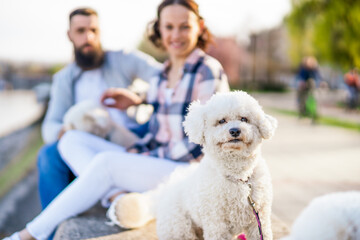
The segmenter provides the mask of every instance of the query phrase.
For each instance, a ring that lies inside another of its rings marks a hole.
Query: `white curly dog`
[[[281,240],[301,240],[308,239],[331,240],[360,240],[360,191],[351,191],[349,192],[337,192],[318,197],[311,201],[309,205],[303,210],[292,226],[291,234],[287,237]]]
[[[245,232],[247,239],[272,239],[271,221],[272,189],[271,179],[268,168],[261,154],[261,144],[263,139],[268,139],[273,135],[277,125],[277,120],[266,114],[256,100],[242,90],[228,93],[216,93],[204,106],[197,102],[192,103],[183,125],[190,141],[202,145],[205,155],[200,164],[191,165],[191,168],[176,170],[167,183],[160,186],[156,190],[144,193],[132,193],[124,195],[110,209],[110,218],[121,226],[127,228],[140,227],[156,217],[157,220],[157,233],[160,240],[189,240],[196,239],[219,240],[233,239],[236,234]],[[258,211],[259,223],[254,210]],[[261,238],[259,229],[260,225],[263,238]],[[253,208],[250,202],[255,204]]]

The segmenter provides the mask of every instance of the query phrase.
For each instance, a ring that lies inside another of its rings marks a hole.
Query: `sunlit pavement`
[[[285,116],[269,112],[279,120],[279,126],[275,135],[272,140],[265,140],[263,143],[263,155],[269,166],[273,180],[274,194],[273,211],[278,217],[290,226],[301,211],[314,197],[327,193],[337,191],[360,190],[360,133],[335,127],[312,125],[309,120],[300,120],[295,117]]]
[[[276,117],[280,123],[273,139],[263,141],[263,156],[267,161],[272,175],[274,191],[273,211],[278,217],[290,226],[301,211],[314,197],[331,192],[338,191],[360,190],[360,132],[341,128],[321,125],[313,125],[309,119],[299,119],[294,116],[286,116],[270,109],[282,109],[296,111],[295,91],[284,94],[278,94],[274,93],[264,94],[255,93],[253,94],[268,113]],[[318,91],[317,95],[319,106],[319,111],[322,116],[331,117],[360,124],[360,114],[356,112],[348,112],[336,106],[339,101],[343,101],[346,97],[343,91],[330,92]]]

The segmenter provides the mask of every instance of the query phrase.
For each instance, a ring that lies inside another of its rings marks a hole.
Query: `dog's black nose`
[[[241,131],[240,129],[236,128],[231,128],[229,131],[230,135],[234,137],[238,137],[240,135]]]

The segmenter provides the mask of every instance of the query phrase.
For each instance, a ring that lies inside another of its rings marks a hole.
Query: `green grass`
[[[0,171],[0,198],[4,196],[13,186],[25,177],[28,173],[30,171],[36,166],[37,155],[38,151],[43,144],[43,142],[41,138],[40,129],[38,126],[31,135],[29,141],[28,146],[24,149],[11,160],[11,162]]]
[[[358,123],[342,120],[336,118],[330,117],[320,116],[319,118],[318,116],[317,122],[318,124],[322,124],[326,125],[339,127],[347,129],[356,131],[360,131],[360,123]],[[275,108],[271,108],[271,110],[285,115],[294,116],[298,117],[298,113],[296,111],[279,109]]]
[[[337,106],[344,109],[347,109],[347,104],[344,102],[337,102],[336,105]],[[355,108],[358,110],[360,110],[360,105]]]

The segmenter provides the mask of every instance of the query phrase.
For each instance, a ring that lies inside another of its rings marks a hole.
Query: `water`
[[[23,149],[29,144],[30,133],[33,131],[35,126],[29,126],[29,127],[19,130],[4,137],[0,138],[0,171]]]

